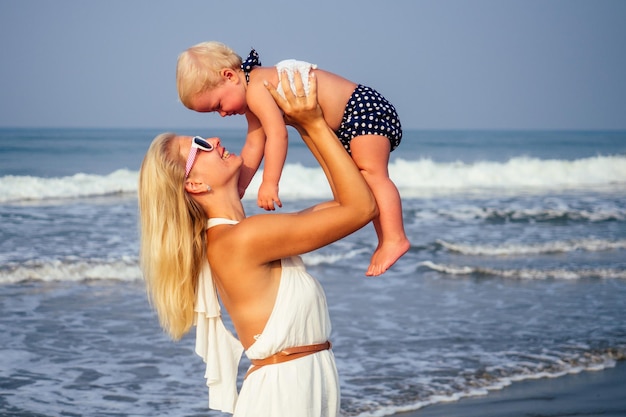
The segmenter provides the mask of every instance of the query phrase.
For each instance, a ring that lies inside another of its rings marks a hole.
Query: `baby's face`
[[[245,114],[247,110],[247,106],[245,92],[245,88],[241,85],[226,81],[213,89],[202,92],[196,95],[190,102],[190,108],[195,111],[200,112],[217,112],[223,117],[240,114]]]

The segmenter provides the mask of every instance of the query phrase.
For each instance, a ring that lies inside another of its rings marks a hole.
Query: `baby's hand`
[[[257,203],[259,207],[269,211],[275,210],[274,202],[277,206],[282,208],[282,203],[278,196],[278,185],[269,183],[264,181],[261,185],[259,189]]]

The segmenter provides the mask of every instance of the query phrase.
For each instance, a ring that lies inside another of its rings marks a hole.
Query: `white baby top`
[[[304,88],[307,95],[309,94],[309,84],[308,80],[310,69],[317,69],[317,65],[302,61],[291,59],[280,61],[276,66],[279,79],[277,89],[280,95],[284,97],[284,93],[281,82],[281,73],[284,69],[287,72],[291,87],[295,93],[294,75],[297,71],[300,73]]]

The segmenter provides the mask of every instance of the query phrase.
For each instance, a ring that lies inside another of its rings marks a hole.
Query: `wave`
[[[332,253],[324,253],[320,250],[313,252],[307,253],[302,255],[303,262],[308,266],[311,266],[325,264],[336,264],[342,261],[352,259],[364,253],[370,252],[368,249],[354,249],[356,250],[339,251]]]
[[[398,159],[390,168],[390,173],[399,188],[414,188],[418,183],[420,188],[433,189],[458,190],[490,188],[513,189],[572,189],[622,184],[626,183],[626,156],[598,156],[574,160],[544,160],[536,158],[522,157],[513,158],[504,163],[487,161],[468,164],[463,162],[439,163],[426,159],[415,162]]]
[[[61,259],[31,260],[23,262],[6,262],[0,266],[0,285],[18,283],[28,281],[53,282],[61,281],[76,282],[95,280],[122,281],[142,281],[142,274],[136,257],[125,256],[117,259],[82,259],[71,257]],[[303,261],[308,267],[322,264],[334,264],[344,260],[351,259],[366,251],[362,250],[348,250],[344,252],[329,253],[313,252],[302,255]]]
[[[21,263],[10,262],[0,266],[0,285],[18,283],[28,281],[53,282],[58,281],[77,282],[95,280],[122,281],[141,281],[142,275],[136,259],[131,257],[125,257],[120,259],[100,260],[85,260],[73,259],[51,260],[32,260]],[[498,269],[479,267],[438,264],[430,261],[422,261],[416,266],[453,276],[470,276],[495,277],[528,280],[543,280],[548,279],[573,280],[586,278],[617,279],[626,279],[626,270],[607,268],[593,268],[572,270],[566,269]],[[308,267],[324,263],[334,263],[339,259],[349,259],[362,251],[355,251],[350,253],[337,255],[325,255],[313,254],[302,258]]]
[[[558,359],[548,366],[532,366],[526,361],[527,366],[521,366],[520,369],[496,368],[489,372],[479,371],[474,374],[458,376],[453,387],[442,387],[438,389],[430,389],[420,395],[421,400],[401,405],[368,406],[362,407],[370,410],[350,414],[356,417],[379,417],[395,415],[401,413],[415,411],[431,405],[458,401],[462,399],[483,396],[493,391],[499,391],[517,382],[547,378],[557,378],[572,374],[577,374],[583,372],[595,372],[615,367],[617,362],[626,358],[624,347],[594,352],[587,352],[583,355],[562,360]]]
[[[452,209],[446,208],[434,208],[435,215],[446,219],[465,222],[475,220],[497,223],[502,222],[534,223],[545,222],[589,222],[622,221],[626,219],[626,207],[606,203],[604,204],[596,204],[591,208],[574,208],[570,207],[556,208],[509,208],[503,209],[464,204],[456,206]],[[433,211],[421,210],[412,216],[429,222],[433,217]]]
[[[120,259],[100,260],[81,260],[75,259],[53,260],[33,260],[22,263],[8,263],[0,266],[0,284],[13,284],[26,281],[40,281],[44,282],[65,281],[75,282],[91,280],[134,281],[143,279],[136,258],[125,257]]]
[[[548,279],[561,280],[574,280],[588,278],[613,279],[626,279],[626,270],[611,268],[584,268],[572,270],[563,268],[545,269],[501,269],[467,266],[462,266],[438,264],[431,261],[422,261],[417,264],[418,267],[422,267],[448,275],[453,276],[462,276],[495,277],[511,279],[530,280],[544,280]]]
[[[138,175],[136,171],[122,169],[105,176],[79,173],[72,176],[64,177],[48,178],[28,176],[5,176],[0,178],[0,203],[24,201],[31,201],[88,197],[102,196],[136,192],[137,188]]]
[[[452,243],[441,240],[437,240],[437,244],[452,252],[475,256],[505,256],[528,255],[559,253],[564,253],[576,251],[584,251],[591,252],[626,249],[626,240],[609,241],[598,239],[582,239],[578,240],[558,241],[533,244],[521,244],[507,243],[495,245],[476,245],[457,243]]]
[[[397,159],[389,165],[390,176],[399,189],[403,197],[422,197],[431,194],[462,194],[476,192],[521,193],[561,190],[594,189],[608,192],[626,189],[626,156],[598,156],[574,160],[546,160],[524,157],[512,158],[506,162],[444,163],[427,159],[413,160]],[[122,169],[107,175],[76,174],[72,176],[52,178],[25,176],[0,176],[0,203],[100,196],[137,192],[137,171]],[[306,167],[298,163],[290,163],[285,166],[280,183],[281,199],[294,199],[327,198],[332,194],[320,167]],[[254,200],[262,175],[260,171],[253,179],[245,198]]]

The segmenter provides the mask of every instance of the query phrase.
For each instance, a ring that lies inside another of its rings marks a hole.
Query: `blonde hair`
[[[203,42],[191,47],[179,55],[177,65],[176,76],[178,93],[181,101],[186,107],[190,108],[190,102],[194,96],[200,93],[215,88],[223,82],[219,72],[224,68],[228,68],[236,70],[240,68],[242,63],[242,58],[226,45],[219,42],[212,41],[208,42]]]
[[[180,155],[175,141],[176,135],[172,133],[163,133],[154,139],[142,162],[139,177],[138,195],[140,219],[140,266],[142,270],[150,303],[156,309],[162,328],[175,340],[179,339],[193,326],[196,289],[200,270],[206,257],[206,215],[199,205],[189,197],[184,188],[184,168],[185,162]]]

